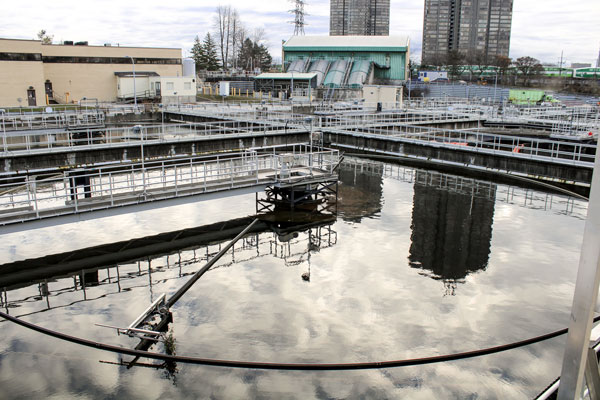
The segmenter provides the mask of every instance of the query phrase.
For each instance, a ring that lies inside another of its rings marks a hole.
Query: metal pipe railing
[[[146,162],[146,168],[142,169],[139,164],[131,164],[126,169],[110,166],[94,168],[93,172],[73,171],[40,180],[31,175],[22,186],[11,182],[16,178],[11,176],[0,178],[0,219],[16,219],[20,215],[27,219],[69,214],[84,210],[88,211],[120,205],[136,204],[151,200],[177,197],[182,194],[199,194],[208,191],[230,189],[252,185],[294,181],[318,171],[324,174],[332,174],[339,157],[337,149],[314,152],[312,157],[306,153],[308,145],[292,145],[293,164],[285,164],[283,158],[289,159],[289,155],[277,153],[284,147],[271,147],[271,153],[259,154],[255,151],[215,156],[211,159],[204,157],[197,157]]]
[[[63,151],[67,148],[78,150],[93,148],[110,147],[127,144],[148,144],[170,142],[188,141],[197,138],[247,135],[257,133],[263,134],[268,131],[277,131],[282,129],[290,133],[302,130],[297,124],[270,124],[263,121],[256,121],[241,120],[237,121],[196,123],[192,124],[156,125],[133,127],[105,128],[89,128],[73,131],[48,131],[43,133],[26,131],[10,131],[3,134],[3,152],[15,154],[23,153],[45,153],[55,151]]]
[[[498,153],[517,158],[527,158],[590,167],[595,160],[596,145],[572,142],[504,135],[497,135],[470,131],[448,130],[415,126],[400,125],[393,130],[376,128],[372,126],[348,128],[341,130],[331,130],[335,133],[342,133],[381,137],[394,137],[404,141],[425,142],[432,146],[455,148],[460,147],[466,151],[490,153]]]

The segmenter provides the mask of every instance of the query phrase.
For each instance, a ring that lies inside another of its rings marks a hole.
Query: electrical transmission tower
[[[307,15],[304,11],[304,7],[307,3],[303,0],[289,0],[295,4],[295,9],[288,11],[294,15],[294,21],[289,22],[295,25],[294,36],[303,35],[305,34],[304,30],[304,26],[306,25],[303,18]]]

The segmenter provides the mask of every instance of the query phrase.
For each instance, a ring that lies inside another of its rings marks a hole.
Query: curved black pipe
[[[145,351],[130,349],[89,340],[73,336],[47,329],[11,316],[0,311],[0,317],[30,329],[52,337],[100,350],[140,357],[155,359],[172,362],[233,368],[261,369],[270,370],[291,370],[320,371],[327,370],[331,371],[338,370],[361,370],[391,368],[429,364],[467,359],[501,352],[537,343],[557,337],[567,333],[568,329],[564,329],[536,337],[507,344],[471,351],[438,356],[389,361],[384,361],[353,363],[270,363],[245,361],[212,359],[162,354]],[[594,322],[600,321],[600,317],[595,317]]]

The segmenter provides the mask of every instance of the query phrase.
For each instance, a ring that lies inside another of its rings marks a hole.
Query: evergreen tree
[[[244,69],[249,71],[255,68],[261,68],[262,71],[270,69],[272,62],[272,58],[265,45],[260,45],[256,42],[253,42],[250,38],[246,38],[243,42],[238,57],[238,65]]]
[[[270,69],[272,64],[272,58],[266,46],[262,44],[260,45],[259,45],[256,51],[257,55],[257,59],[259,60],[259,65],[261,69],[261,70],[265,71]],[[256,47],[256,42],[255,45]]]
[[[251,39],[247,38],[242,42],[241,48],[238,57],[238,61],[237,63],[239,67],[247,71],[252,70],[256,64],[256,62],[254,59],[254,44]]]
[[[203,50],[204,54],[203,63],[207,71],[218,71],[220,66],[217,51],[217,47],[209,32],[207,33],[203,43]]]
[[[194,44],[191,50],[192,56],[195,62],[196,66],[196,71],[206,70],[205,60],[206,60],[205,48],[200,41],[198,36],[195,36]]]

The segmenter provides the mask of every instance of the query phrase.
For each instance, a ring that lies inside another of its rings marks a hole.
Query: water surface
[[[528,338],[567,326],[587,205],[578,200],[533,190],[387,164],[350,160],[341,169],[337,218],[298,231],[296,235],[283,235],[267,230],[249,235],[199,280],[172,309],[174,321],[170,326],[179,355],[271,362],[363,362],[423,357],[473,350]],[[473,398],[532,398],[559,375],[565,337],[495,355],[434,365],[366,371],[334,372],[279,372],[182,365],[164,369],[158,361],[141,360],[141,364],[129,369],[118,364],[131,358],[93,350],[43,336],[7,322],[0,322],[0,383],[7,398],[289,398],[293,399],[366,398]],[[12,284],[2,292],[2,310],[39,325],[89,339],[133,348],[139,341],[93,324],[127,326],[161,293],[172,294],[225,243],[209,240],[164,254],[151,252],[139,259]],[[256,212],[254,195],[169,208],[5,236],[1,269],[12,262],[251,216]],[[162,344],[151,350],[164,351]]]

